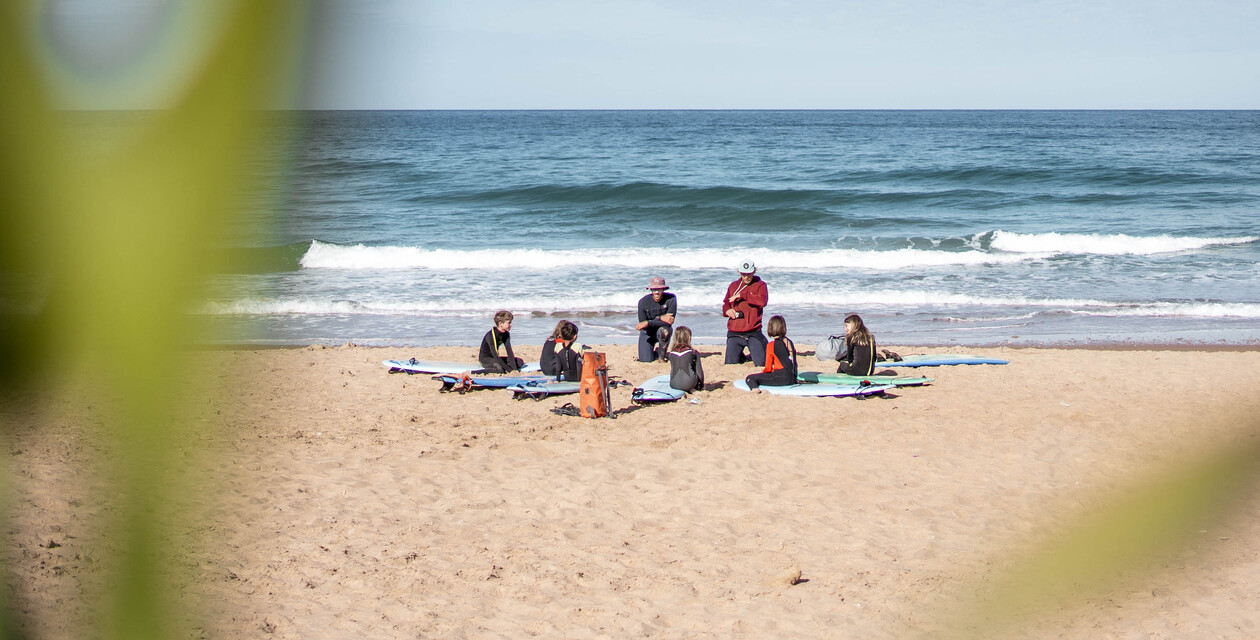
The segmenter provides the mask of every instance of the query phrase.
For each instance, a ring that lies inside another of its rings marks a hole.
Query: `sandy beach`
[[[178,556],[173,568],[186,626],[205,637],[312,638],[682,638],[705,637],[896,638],[933,630],[952,596],[974,591],[999,570],[1002,560],[1116,491],[1189,457],[1254,433],[1260,399],[1260,351],[1220,349],[931,349],[1004,357],[1011,365],[941,367],[912,371],[935,381],[866,400],[756,396],[731,387],[753,367],[723,365],[719,346],[702,347],[709,388],[693,403],[632,408],[630,384],[612,390],[616,419],[587,420],[550,412],[575,396],[517,401],[498,389],[444,394],[429,376],[388,374],[382,359],[472,360],[472,348],[385,349],[350,346],[198,352],[190,357],[222,390],[209,399],[189,393],[198,452],[187,452],[191,520],[171,534]],[[93,471],[111,447],[95,430],[100,418],[72,389],[46,405],[10,408],[8,553],[13,608],[31,638],[74,638],[94,614],[85,602],[111,549],[95,538],[95,521],[111,509]],[[1260,496],[1242,512],[1203,531],[1193,550],[1123,588],[1009,635],[1048,638],[1260,638]],[[607,346],[612,378],[635,383],[667,371],[664,365],[634,362],[633,346]],[[826,370],[825,365],[803,354],[801,370]],[[539,347],[525,345],[517,354],[536,360]],[[905,355],[925,350],[889,345]]]

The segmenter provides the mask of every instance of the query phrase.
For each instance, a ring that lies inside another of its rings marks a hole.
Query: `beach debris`
[[[793,586],[802,582],[802,573],[800,567],[794,567],[782,573],[776,581],[787,586]]]

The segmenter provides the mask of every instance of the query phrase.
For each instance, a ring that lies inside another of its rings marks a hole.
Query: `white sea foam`
[[[1138,303],[1086,299],[983,296],[919,290],[828,291],[780,289],[771,291],[769,312],[784,307],[845,311],[856,308],[882,307],[914,311],[927,308],[967,309],[988,308],[1030,308],[1096,316],[1163,317],[1260,318],[1260,303],[1162,302]],[[433,297],[412,301],[353,302],[315,299],[251,299],[206,303],[198,312],[210,315],[375,315],[480,316],[499,309],[508,309],[520,313],[633,313],[640,295],[637,291],[603,295],[525,296],[492,297],[452,296]],[[681,289],[676,292],[682,302],[680,313],[718,313],[722,293],[699,289]],[[1031,314],[996,318],[1003,320],[1023,319]]]
[[[1144,255],[1194,250],[1215,246],[1245,244],[1260,240],[1253,236],[1212,238],[1165,236],[1140,237],[1136,236],[1058,233],[1025,234],[995,230],[989,251],[981,250],[975,242],[970,250],[952,251],[908,248],[883,250],[831,249],[790,251],[759,248],[702,249],[652,248],[623,248],[550,250],[538,249],[484,249],[462,250],[405,246],[345,246],[313,241],[299,263],[306,269],[443,269],[448,270],[493,269],[539,270],[587,266],[635,268],[726,269],[744,259],[752,259],[760,266],[784,270],[862,269],[891,270],[920,267],[1008,264],[1065,254],[1118,255]]]
[[[1157,302],[1146,304],[1125,305],[1110,309],[1072,309],[1072,313],[1084,315],[1106,316],[1177,317],[1225,318],[1260,318],[1260,304],[1240,303],[1221,303],[1203,302],[1177,303]]]
[[[744,259],[753,259],[759,267],[786,270],[860,269],[891,270],[923,266],[1008,264],[1042,257],[1034,253],[998,254],[975,250],[953,252],[911,249],[877,251],[842,249],[787,251],[757,248],[707,249],[684,249],[636,248],[555,250],[510,249],[459,250],[396,246],[369,247],[364,245],[344,246],[313,241],[310,248],[301,259],[302,268],[353,269],[504,269],[537,270],[583,266],[597,266],[630,268],[731,269]]]
[[[1163,235],[1145,237],[1120,234],[1112,235],[1058,233],[1024,234],[995,230],[990,248],[1010,253],[1043,255],[1049,253],[1058,254],[1127,255],[1146,255],[1194,250],[1212,246],[1247,244],[1260,239],[1252,236],[1215,238],[1185,237]]]

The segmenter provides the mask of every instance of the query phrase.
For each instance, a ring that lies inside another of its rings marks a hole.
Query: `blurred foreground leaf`
[[[1191,554],[1198,535],[1236,513],[1241,499],[1254,493],[1260,474],[1260,448],[1250,441],[1205,458],[1189,461],[1132,490],[1104,501],[1105,509],[1064,525],[1029,553],[1001,565],[998,573],[974,601],[958,608],[940,635],[959,638],[1005,638],[1012,627],[1035,620],[1042,614],[1072,606],[1145,575],[1162,562]]]
[[[84,595],[100,598],[103,625],[90,634],[122,638],[170,638],[174,633],[166,541],[173,513],[171,466],[179,444],[178,357],[187,335],[187,313],[212,265],[212,239],[250,188],[252,161],[267,138],[266,120],[278,87],[291,87],[303,4],[285,0],[225,0],[214,5],[226,18],[214,28],[213,44],[181,85],[190,87],[171,109],[135,114],[125,140],[99,153],[85,153],[85,141],[68,138],[62,126],[69,114],[53,111],[29,46],[40,2],[0,3],[0,142],[0,275],[9,308],[4,308],[0,354],[7,395],[50,362],[60,371],[83,370],[104,385],[102,428],[117,445],[117,456],[101,462],[109,466],[111,512],[117,517],[99,539],[102,550],[118,553],[106,566],[105,593]],[[16,628],[7,620],[0,631]]]

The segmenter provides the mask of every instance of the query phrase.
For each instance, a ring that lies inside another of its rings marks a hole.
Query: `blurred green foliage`
[[[1180,459],[1161,473],[1112,494],[1099,496],[1099,508],[1067,522],[1046,523],[1046,535],[1020,556],[994,559],[994,573],[976,587],[976,596],[955,602],[928,638],[1009,638],[1013,630],[1027,627],[1045,616],[1073,610],[1093,599],[1149,579],[1164,564],[1185,559],[1196,551],[1201,535],[1244,512],[1260,478],[1260,447],[1244,432],[1244,439],[1205,457]]]
[[[170,522],[171,458],[181,446],[176,361],[186,336],[187,310],[197,298],[198,284],[212,270],[231,269],[209,243],[251,187],[250,157],[268,140],[267,124],[278,120],[260,109],[273,106],[277,88],[292,88],[307,12],[297,0],[222,0],[226,21],[174,107],[144,114],[126,142],[99,154],[87,154],[63,126],[64,113],[55,109],[28,40],[39,2],[0,2],[0,279],[0,294],[29,296],[0,309],[0,370],[6,394],[40,392],[31,382],[54,363],[60,369],[83,368],[107,383],[113,410],[101,424],[119,444],[119,457],[107,461],[114,482],[117,518],[105,536],[119,552],[100,598],[105,625],[89,634],[130,640],[180,636],[162,564],[168,560],[162,523]],[[1003,564],[974,601],[958,606],[933,632],[936,636],[999,637],[1042,607],[1066,605],[1185,550],[1197,531],[1229,512],[1236,498],[1253,490],[1260,467],[1260,453],[1251,445],[1185,465],[1126,495],[1113,498],[1107,510],[1065,527],[1028,555]],[[0,610],[0,637],[19,637],[11,612]]]
[[[0,368],[6,394],[39,394],[41,389],[31,383],[55,365],[58,371],[82,370],[104,383],[110,409],[101,419],[107,436],[118,443],[119,457],[108,461],[115,518],[103,536],[119,553],[108,568],[107,591],[99,595],[104,624],[89,635],[122,638],[167,638],[176,635],[162,565],[167,555],[161,525],[170,521],[170,465],[178,444],[177,357],[187,338],[188,311],[208,273],[219,268],[211,242],[251,185],[251,158],[267,138],[268,107],[276,107],[277,89],[292,89],[305,10],[302,2],[278,0],[217,1],[224,21],[213,25],[204,56],[188,65],[192,77],[179,79],[183,90],[172,107],[139,114],[122,142],[92,154],[64,128],[68,113],[56,109],[33,46],[45,2],[0,2],[0,217],[0,293],[9,298],[0,314]],[[17,627],[10,618],[0,628],[10,634]]]

